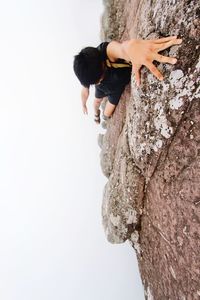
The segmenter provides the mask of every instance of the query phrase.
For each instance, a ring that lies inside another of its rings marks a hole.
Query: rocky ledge
[[[104,0],[105,10],[102,20],[102,40],[109,40],[113,39],[122,40],[129,38],[150,38],[177,35],[183,39],[182,45],[173,47],[164,51],[164,55],[170,55],[178,57],[178,62],[175,66],[158,64],[158,67],[165,76],[165,81],[159,82],[146,69],[142,69],[142,87],[137,88],[133,77],[130,86],[126,89],[112,118],[108,121],[106,134],[101,139],[101,164],[103,173],[108,179],[104,192],[102,210],[103,224],[107,238],[111,243],[121,243],[128,240],[136,251],[141,275],[147,299],[162,300],[187,300],[200,299],[200,261],[199,257],[200,245],[200,79],[199,75],[200,71],[200,9],[197,1],[193,0],[172,1],[152,0]]]

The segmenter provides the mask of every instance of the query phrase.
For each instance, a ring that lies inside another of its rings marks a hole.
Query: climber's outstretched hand
[[[142,65],[146,66],[154,76],[160,80],[163,80],[163,76],[153,63],[153,61],[157,61],[161,63],[165,63],[174,64],[177,62],[177,59],[173,57],[164,56],[160,54],[159,53],[159,52],[168,48],[174,45],[178,45],[182,43],[182,40],[175,37],[166,37],[168,38],[163,38],[155,40],[135,41],[136,47],[135,45],[136,51],[135,49],[134,54],[131,55],[132,66],[133,72],[135,75],[136,81],[139,86],[140,82],[140,69]],[[138,64],[137,61],[141,63]],[[132,45],[132,49],[134,48]]]
[[[161,63],[165,63],[174,64],[177,62],[177,59],[173,57],[164,56],[158,53],[174,45],[178,45],[182,43],[182,39],[180,39],[175,36],[171,36],[163,38],[151,40],[138,40],[134,39],[126,41],[119,43],[114,41],[108,44],[108,56],[110,56],[111,60],[115,60],[118,58],[122,58],[126,60],[131,61],[133,73],[135,74],[136,81],[139,86],[140,82],[140,70],[143,65],[148,68],[153,75],[160,80],[163,80],[163,76],[153,63],[153,61],[157,61]]]

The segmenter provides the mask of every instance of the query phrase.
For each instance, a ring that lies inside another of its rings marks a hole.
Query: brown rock
[[[124,1],[114,0],[106,2],[106,12],[103,18],[103,23],[106,19],[104,37],[113,38],[123,40],[129,37],[140,38],[148,38],[172,35],[177,35],[183,38],[183,44],[164,51],[164,55],[170,55],[178,57],[178,62],[175,66],[167,65],[157,65],[165,76],[165,80],[160,82],[151,75],[147,70],[143,69],[141,74],[143,79],[141,88],[137,88],[133,78],[131,84],[131,90],[127,89],[125,93],[125,101],[121,101],[113,117],[108,123],[101,154],[101,164],[104,174],[109,178],[105,188],[102,209],[103,223],[108,240],[114,243],[129,240],[136,250],[142,279],[144,285],[146,298],[157,300],[187,300],[200,299],[200,261],[199,257],[200,245],[200,80],[199,72],[200,68],[199,55],[200,10],[197,1],[191,0],[174,1],[148,0],[141,1],[137,0]]]

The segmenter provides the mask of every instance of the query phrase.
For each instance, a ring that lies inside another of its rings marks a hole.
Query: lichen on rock
[[[199,41],[200,31],[200,10],[197,1],[191,0],[176,1],[172,0],[163,1],[159,0],[132,0],[128,1],[112,0],[106,0],[106,11],[103,18],[104,27],[103,39],[113,39],[124,40],[128,38],[155,38],[171,35],[177,35],[184,39],[182,44],[163,51],[163,55],[177,56],[178,61],[176,65],[157,64],[158,69],[166,76],[163,82],[159,81],[145,68],[141,71],[142,83],[140,89],[136,85],[132,76],[131,84],[125,91],[113,116],[107,123],[107,130],[103,138],[101,154],[101,164],[103,172],[108,179],[104,192],[102,210],[103,224],[108,240],[113,243],[120,243],[128,240],[136,251],[142,279],[147,299],[162,300],[175,299],[199,299],[199,289],[200,267],[199,257],[200,241],[200,115],[200,49]]]

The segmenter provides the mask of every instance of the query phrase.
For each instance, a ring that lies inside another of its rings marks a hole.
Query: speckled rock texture
[[[111,0],[105,1],[105,12],[102,18],[102,39],[124,40],[128,38],[153,38],[171,35],[177,35],[183,39],[182,45],[165,50],[163,54],[178,57],[178,62],[175,66],[156,64],[165,76],[165,81],[160,82],[145,69],[142,70],[142,84],[140,88],[136,87],[133,77],[130,86],[126,89],[112,118],[108,121],[106,134],[101,137],[101,165],[103,173],[108,179],[104,192],[102,210],[103,224],[107,238],[111,243],[121,243],[128,240],[136,251],[146,299],[163,300],[195,300],[200,299],[200,75],[200,4],[193,0],[172,1],[154,0]]]

